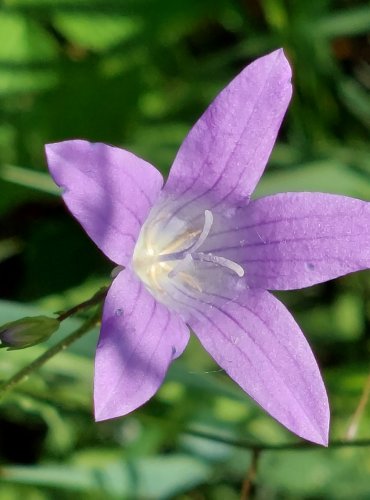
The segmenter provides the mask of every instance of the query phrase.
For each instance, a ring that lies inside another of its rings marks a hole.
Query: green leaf
[[[6,12],[0,12],[0,62],[6,61],[12,64],[21,63],[42,63],[54,61],[57,54],[55,45],[53,41],[46,32],[41,29],[39,25],[28,16],[23,16],[19,14]]]
[[[370,20],[370,10],[369,6],[361,6],[359,7],[335,12],[331,12],[328,16],[317,19],[312,31],[314,35],[323,35],[327,37],[337,37],[345,35],[354,35],[365,34],[369,32]]]
[[[24,467],[3,467],[1,479],[4,482],[52,487],[69,491],[94,492],[111,495],[112,498],[140,498],[153,499],[172,498],[176,494],[185,492],[208,479],[210,472],[209,467],[200,460],[184,455],[172,455],[170,456],[159,456],[127,461],[122,460],[109,462],[101,461],[96,467],[76,465],[65,465],[61,464]]]
[[[343,102],[346,106],[353,114],[357,116],[366,127],[370,129],[370,102],[368,93],[365,89],[361,87],[359,83],[352,79],[345,79],[339,84],[339,89]]]
[[[370,467],[369,452],[365,449],[348,449],[335,450],[309,450],[297,452],[293,451],[285,452],[266,452],[261,456],[258,481],[276,491],[289,491],[292,498],[300,497],[321,498],[328,500],[340,500],[368,498],[370,494],[370,486],[369,481]]]
[[[60,189],[55,184],[49,174],[13,165],[2,165],[0,168],[0,178],[8,182],[14,183],[21,186],[55,195],[60,194]]]
[[[299,191],[315,191],[354,196],[362,198],[370,198],[370,184],[365,182],[360,174],[353,170],[343,163],[338,160],[327,159],[309,162],[293,168],[277,170],[270,172],[262,178],[254,194],[255,198],[280,192]]]
[[[140,24],[137,19],[133,19],[122,15],[112,15],[96,12],[91,12],[83,13],[75,12],[73,13],[56,13],[53,19],[54,24],[69,41],[82,47],[98,51],[103,51],[115,46],[130,39],[141,30]]]
[[[34,21],[28,16],[2,11],[0,15],[0,95],[9,93],[30,91],[47,88],[55,84],[57,80],[52,64],[57,58],[57,49],[55,44],[48,34]]]

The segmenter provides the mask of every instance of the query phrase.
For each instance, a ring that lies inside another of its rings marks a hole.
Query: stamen
[[[205,209],[204,216],[204,224],[202,230],[188,231],[182,234],[178,237],[169,245],[162,251],[160,257],[159,261],[165,261],[169,260],[169,255],[172,258],[180,258],[188,253],[192,253],[196,251],[205,241],[208,236],[212,226],[213,222],[213,215],[211,211]],[[199,235],[198,239],[189,246],[183,250],[178,252],[172,252],[178,249],[185,242],[197,237]]]
[[[181,272],[180,271],[179,275],[181,278],[183,282],[184,282],[194,289],[201,293],[203,291],[199,283],[195,278],[188,274]]]
[[[171,279],[176,277],[178,275],[182,281],[189,285],[193,288],[202,293],[202,289],[199,283],[195,278],[185,271],[189,269],[193,261],[192,255],[188,253],[185,258],[178,262],[178,264],[168,273],[168,277]]]
[[[221,266],[229,269],[237,274],[240,278],[244,276],[244,270],[242,266],[231,260],[224,257],[219,256],[215,256],[210,253],[207,254],[202,252],[200,252],[194,256],[195,260],[198,260],[206,262],[211,262],[217,264]]]
[[[187,270],[190,264],[191,266],[192,260],[193,262],[192,256],[191,254],[187,254],[183,259],[178,262],[172,270],[168,273],[168,277],[171,279],[175,277],[178,273],[183,272],[186,268]]]
[[[202,231],[196,231],[188,232],[183,234],[178,238],[161,253],[158,257],[158,262],[169,262],[167,261],[186,259],[186,255],[192,254],[204,243],[208,236],[212,226],[213,222],[213,216],[211,211],[205,209],[204,216],[204,223]],[[169,253],[169,250],[173,248],[173,249],[177,248],[181,245],[176,243],[180,240],[182,244],[185,240],[190,238],[186,238],[183,236],[188,236],[192,238],[200,234],[197,240],[185,249],[178,252]]]
[[[213,215],[211,211],[207,210],[205,210],[204,215],[205,221],[204,219],[204,224],[203,229],[198,239],[194,245],[194,246],[190,247],[189,251],[193,253],[203,244],[208,236],[212,226],[213,222]]]
[[[226,287],[232,295],[234,291],[234,284],[244,276],[244,268],[237,263],[224,257],[212,254],[212,246],[209,251],[202,252],[202,246],[207,245],[206,241],[210,234],[214,223],[214,216],[211,210],[204,210],[203,215],[204,219],[202,224],[202,211],[199,210],[196,224],[193,217],[190,221],[174,217],[174,213],[164,211],[163,208],[153,213],[153,218],[146,221],[136,246],[133,259],[134,269],[156,298],[166,304],[173,304],[177,300],[171,295],[172,286],[183,287],[195,297],[199,294],[216,293],[221,288]]]
[[[161,254],[168,254],[179,248],[190,239],[190,240],[195,238],[199,235],[200,235],[202,231],[201,230],[197,230],[197,231],[186,232],[181,235],[177,238],[162,251]]]

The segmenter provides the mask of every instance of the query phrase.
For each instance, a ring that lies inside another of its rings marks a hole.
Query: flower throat
[[[133,257],[133,267],[136,273],[155,297],[162,302],[168,304],[170,295],[176,290],[188,293],[193,297],[204,293],[217,291],[220,287],[216,283],[224,287],[230,278],[239,279],[244,276],[244,269],[237,263],[218,254],[214,254],[210,251],[204,252],[201,249],[211,232],[214,224],[214,216],[211,210],[206,209],[195,215],[191,213],[187,221],[184,217],[176,216],[177,212],[172,203],[161,203],[149,216],[142,228],[135,249]]]

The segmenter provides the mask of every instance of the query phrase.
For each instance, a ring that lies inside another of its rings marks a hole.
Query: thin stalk
[[[243,482],[241,491],[240,500],[249,500],[252,496],[255,485],[255,482],[257,474],[258,466],[258,462],[260,455],[261,451],[253,448],[252,453],[251,463],[249,467],[245,478]]]
[[[316,450],[321,450],[325,449],[308,442],[287,443],[275,444],[254,443],[243,440],[239,440],[223,437],[216,434],[200,431],[193,429],[186,429],[182,432],[186,434],[214,441],[226,444],[233,446],[258,452],[265,451],[277,451],[294,450],[301,451],[309,449]],[[346,440],[333,440],[328,444],[330,449],[336,448],[353,447],[370,447],[370,438],[350,441]]]
[[[181,430],[180,435],[189,435],[228,445],[247,450],[259,452],[268,451],[279,451],[292,450],[303,451],[308,449],[325,452],[326,448],[314,444],[307,441],[292,442],[272,444],[249,441],[242,439],[235,439],[221,436],[221,435],[211,432],[202,431],[195,428],[188,427]],[[365,447],[370,447],[370,438],[366,438],[350,441],[341,439],[329,441],[328,449],[338,448]],[[141,414],[140,417],[144,424],[155,422],[167,422],[163,418],[156,416],[151,416],[147,414]],[[179,428],[182,426],[182,422],[171,422]]]
[[[44,365],[47,361],[60,352],[64,350],[71,344],[77,340],[94,327],[99,322],[101,312],[100,308],[77,329],[50,348],[28,365],[17,372],[0,386],[0,399],[16,386],[25,380],[35,371]]]
[[[65,311],[60,313],[57,318],[60,322],[77,313],[84,309],[88,308],[94,305],[98,304],[105,298],[108,288],[109,287],[104,287],[97,292],[89,299]]]
[[[356,409],[350,421],[345,437],[345,439],[350,440],[354,439],[357,433],[359,425],[369,399],[370,395],[370,374],[367,378],[365,385],[362,392],[360,400]]]

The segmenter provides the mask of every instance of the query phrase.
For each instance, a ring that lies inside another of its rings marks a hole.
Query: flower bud
[[[36,316],[32,317],[27,317],[5,324],[0,327],[0,347],[6,347],[10,350],[23,349],[40,343],[48,339],[59,328],[60,322],[56,319],[45,316]]]

